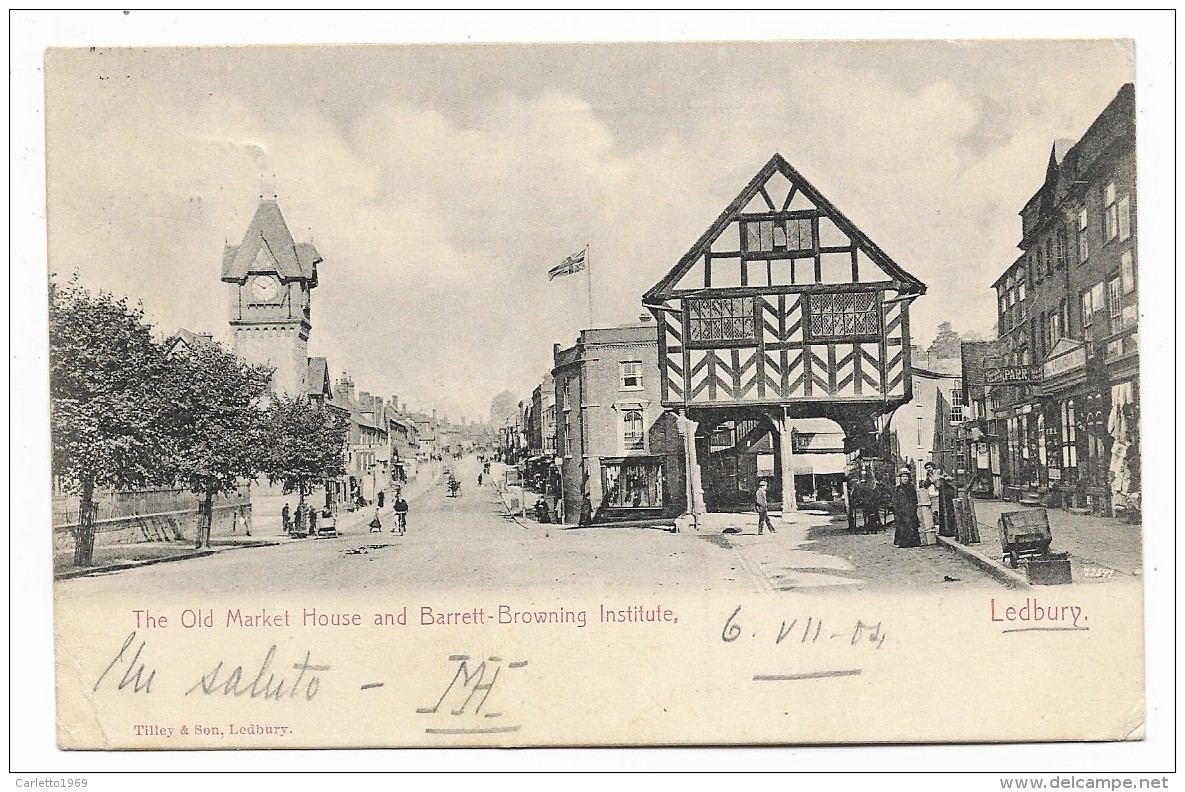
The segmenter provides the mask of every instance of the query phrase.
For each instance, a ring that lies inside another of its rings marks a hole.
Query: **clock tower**
[[[274,367],[271,385],[274,392],[293,395],[305,393],[308,364],[307,344],[311,327],[311,290],[317,286],[317,266],[322,260],[312,243],[295,243],[274,196],[263,197],[240,244],[236,246],[227,245],[224,250],[221,280],[227,284],[229,321],[233,334],[235,352],[247,362]]]

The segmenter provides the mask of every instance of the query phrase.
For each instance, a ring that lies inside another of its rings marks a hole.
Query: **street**
[[[813,591],[905,589],[995,584],[977,568],[937,546],[901,550],[893,547],[890,534],[849,535],[841,524],[819,518],[802,525],[784,525],[775,535],[721,534],[715,531],[690,529],[679,533],[643,528],[566,529],[508,515],[494,487],[476,485],[479,463],[473,457],[449,463],[463,484],[460,497],[449,497],[442,478],[412,489],[408,529],[403,537],[390,532],[394,518],[388,508],[382,511],[383,533],[371,533],[367,526],[374,509],[351,513],[342,522],[342,535],[336,538],[291,540],[277,536],[277,545],[224,550],[209,556],[58,582],[63,604],[73,598],[127,591],[164,591],[209,595],[402,590],[515,589],[538,587],[591,591],[610,590],[627,578],[634,585],[660,591]]]

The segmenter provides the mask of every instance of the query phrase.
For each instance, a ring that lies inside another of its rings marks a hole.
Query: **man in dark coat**
[[[920,546],[917,490],[913,481],[913,475],[908,467],[902,467],[900,472],[898,485],[893,489],[892,502],[895,529],[893,542],[896,546],[904,548]]]
[[[768,481],[762,480],[759,484],[755,496],[755,505],[758,516],[758,533],[760,536],[763,532],[763,528],[767,527],[771,534],[776,532],[770,519],[769,514]]]

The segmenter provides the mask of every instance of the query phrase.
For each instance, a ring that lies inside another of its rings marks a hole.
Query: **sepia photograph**
[[[43,49],[45,203],[41,325],[25,329],[42,347],[49,423],[32,427],[46,448],[49,539],[35,532],[53,605],[54,738],[59,752],[522,747],[895,745],[1143,742],[1149,735],[1144,612],[1148,583],[1176,573],[1148,555],[1148,533],[1171,529],[1171,495],[1154,492],[1156,424],[1141,379],[1141,303],[1162,277],[1141,265],[1139,187],[1164,161],[1147,155],[1140,42],[1132,36],[908,37],[770,37],[763,40],[521,40],[113,44],[75,40]]]

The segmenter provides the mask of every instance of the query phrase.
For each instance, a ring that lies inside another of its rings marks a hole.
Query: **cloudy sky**
[[[456,45],[312,48],[59,49],[46,57],[49,251],[52,272],[79,272],[88,284],[142,300],[155,325],[227,334],[225,293],[219,279],[222,245],[239,243],[258,201],[262,174],[275,180],[281,207],[297,241],[313,240],[324,259],[314,297],[311,354],[328,356],[333,377],[349,370],[359,388],[469,419],[487,416],[492,395],[506,388],[524,397],[550,367],[552,343],[570,344],[590,319],[584,275],[547,281],[546,269],[589,244],[595,326],[619,324],[639,315],[641,293],[662,277],[771,155],[779,151],[899,263],[929,285],[912,312],[915,341],[928,343],[940,321],[987,335],[995,325],[991,281],[1018,255],[1019,209],[1039,186],[1054,139],[1079,137],[1134,71],[1132,47],[1121,41],[1017,41],[1009,42],[782,43],[558,45]]]

